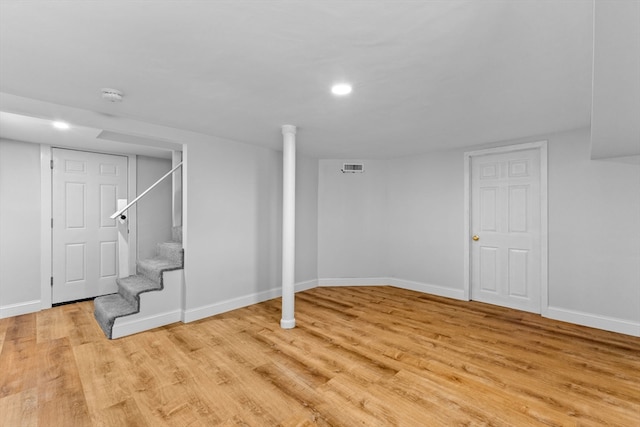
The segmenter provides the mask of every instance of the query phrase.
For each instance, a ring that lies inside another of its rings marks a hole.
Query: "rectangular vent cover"
[[[364,167],[363,163],[343,163],[343,166],[341,170],[344,173],[360,173],[364,172]]]

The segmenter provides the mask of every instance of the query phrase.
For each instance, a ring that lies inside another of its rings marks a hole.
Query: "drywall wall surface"
[[[298,155],[296,161],[296,230],[295,243],[296,247],[295,262],[295,283],[311,281],[315,281],[318,277],[318,171],[319,163],[317,159],[308,158]]]
[[[463,151],[456,150],[406,158],[389,160],[389,255],[390,277],[441,287],[464,290],[464,237],[463,233],[464,209],[464,174]]]
[[[210,141],[188,143],[185,150],[186,165],[185,280],[185,319],[188,321],[279,296],[282,284],[282,152],[212,137]],[[317,201],[318,161],[297,155],[296,188],[296,282],[315,281],[317,277]]]
[[[632,321],[640,322],[640,165],[624,163],[590,160],[589,130],[550,135],[549,139],[549,306]]]
[[[171,240],[172,218],[172,179],[167,178],[141,199],[137,204],[137,260],[146,259],[154,257],[157,244]],[[137,174],[136,181],[137,189],[136,196],[143,192],[171,169],[171,160],[145,156],[137,156]]]
[[[320,279],[382,277],[388,275],[388,258],[387,171],[386,160],[364,160],[364,173],[342,173],[341,169],[344,163],[353,160],[319,160],[318,202],[318,275]]]
[[[548,299],[541,304],[566,313],[576,313],[595,319],[602,317],[640,323],[640,164],[590,160],[590,134],[588,128],[472,147],[468,150],[544,140],[548,141]],[[463,289],[464,235],[464,149],[407,158],[389,160],[389,264],[391,277],[447,288]]]
[[[640,2],[636,0],[614,1],[596,0],[594,4],[594,34],[592,112],[591,124],[592,158],[609,158],[634,155],[640,155]]]
[[[40,300],[41,287],[40,278],[40,145],[4,140],[0,140],[0,310],[7,307]]]
[[[185,307],[187,311],[201,308],[203,316],[216,311],[216,305],[226,301],[257,294],[281,286],[282,153],[222,139],[213,138],[209,141],[188,143],[186,149],[186,217],[185,276],[186,284]]]

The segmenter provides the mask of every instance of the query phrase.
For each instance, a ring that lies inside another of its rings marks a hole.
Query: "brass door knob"
[[[472,240],[477,241],[479,240],[479,236],[478,235],[474,235],[472,238]]]

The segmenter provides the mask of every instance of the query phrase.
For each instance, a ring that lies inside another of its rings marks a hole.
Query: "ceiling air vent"
[[[341,170],[344,173],[360,173],[364,172],[364,167],[363,163],[343,163],[343,166]]]

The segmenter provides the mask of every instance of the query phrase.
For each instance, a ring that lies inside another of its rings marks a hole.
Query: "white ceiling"
[[[0,134],[2,138],[56,146],[119,154],[133,154],[167,158],[171,158],[171,149],[181,149],[176,146],[163,146],[162,141],[155,140],[147,141],[141,138],[133,140],[126,140],[116,133],[105,131],[91,127],[75,125],[68,130],[58,130],[53,128],[51,120],[0,111]]]
[[[281,149],[281,124],[297,124],[299,151],[317,157],[386,158],[523,137],[590,125],[593,45],[593,1],[354,1],[165,1],[161,2],[117,1],[0,1],[0,89],[2,93],[98,113]],[[355,88],[350,96],[338,99],[330,94],[330,86],[337,81],[350,81]],[[124,102],[115,104],[100,99],[100,88],[111,87],[125,92]]]

